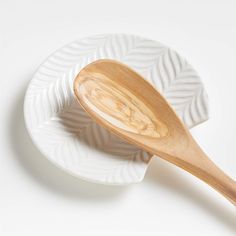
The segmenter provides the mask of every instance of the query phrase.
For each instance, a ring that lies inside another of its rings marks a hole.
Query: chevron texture
[[[158,42],[130,35],[113,34],[111,35],[98,35],[75,41],[60,49],[53,54],[40,66],[29,84],[25,98],[24,110],[26,126],[35,144],[47,158],[59,167],[73,175],[94,182],[106,184],[127,184],[141,181],[145,174],[151,155],[129,144],[113,135],[92,121],[76,101],[73,92],[73,80],[80,70],[89,63],[95,60],[107,58],[121,61],[140,73],[160,91],[169,101],[180,117],[189,128],[208,119],[208,105],[207,96],[202,83],[197,73],[179,54],[162,44]]]

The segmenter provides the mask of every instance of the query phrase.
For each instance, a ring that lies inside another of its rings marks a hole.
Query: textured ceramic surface
[[[141,74],[157,88],[168,100],[184,122],[189,128],[208,119],[208,109],[206,92],[196,71],[178,54],[161,43],[131,35],[115,35],[98,35],[78,40],[67,45],[52,54],[38,69],[30,83],[25,97],[24,112],[26,125],[30,135],[38,148],[47,158],[59,167],[71,174],[90,181],[108,184],[127,184],[141,181],[145,174],[151,155],[127,143],[108,132],[93,122],[76,101],[73,92],[73,81],[79,70],[94,60],[106,58],[114,59],[126,64]]]

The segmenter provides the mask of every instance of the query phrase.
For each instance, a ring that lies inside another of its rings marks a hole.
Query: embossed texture
[[[90,181],[107,184],[127,184],[141,181],[145,174],[151,155],[129,144],[110,133],[92,121],[76,101],[73,92],[73,82],[75,77],[82,68],[94,60],[107,58],[114,59],[126,64],[141,74],[157,88],[167,99],[188,127],[192,127],[208,119],[208,111],[207,96],[199,76],[191,66],[180,56],[174,51],[158,42],[130,35],[114,34],[110,35],[100,35],[78,40],[65,46],[57,51],[46,60],[38,69],[30,83],[25,98],[24,110],[26,125],[30,135],[37,146],[46,157],[59,167],[71,174]]]

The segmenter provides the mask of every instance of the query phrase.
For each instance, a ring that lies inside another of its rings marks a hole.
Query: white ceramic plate
[[[197,73],[179,54],[158,42],[130,35],[112,34],[110,35],[98,35],[78,40],[63,47],[54,53],[40,66],[30,82],[25,98],[24,111],[26,126],[31,137],[38,148],[47,158],[59,167],[73,175],[91,181],[106,184],[127,184],[141,181],[145,174],[151,155],[127,143],[108,132],[93,122],[75,100],[73,92],[73,81],[78,72],[89,63],[97,59],[108,58],[123,62],[141,74],[157,88],[168,100],[184,122],[189,128],[208,119],[208,109],[206,92]]]

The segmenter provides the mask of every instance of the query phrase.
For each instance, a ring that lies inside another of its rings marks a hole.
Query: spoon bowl
[[[88,65],[80,71],[74,82],[74,92],[80,104],[96,122],[103,126],[115,134],[131,143],[136,145],[149,152],[156,155],[180,167],[201,179],[210,185],[226,197],[233,203],[236,204],[236,182],[229,177],[212,162],[199,147],[187,129],[165,98],[149,83],[140,75],[125,65],[113,60],[98,60]]]

